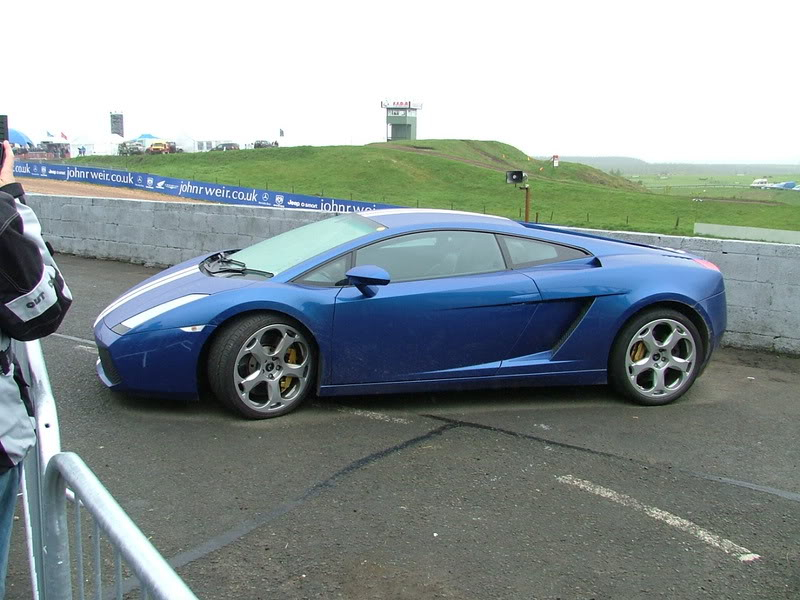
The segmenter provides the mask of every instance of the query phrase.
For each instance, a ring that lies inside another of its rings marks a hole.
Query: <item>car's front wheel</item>
[[[702,339],[696,327],[688,317],[674,310],[663,308],[655,308],[641,313],[622,328],[613,345],[609,363],[609,380],[618,391],[642,405],[664,405],[676,400],[690,388],[699,374],[704,354]]]
[[[301,326],[286,316],[274,314],[256,314],[244,317],[229,324],[221,331],[213,342],[208,355],[208,375],[211,388],[220,402],[247,418],[260,419],[279,416],[294,410],[312,393],[316,368],[316,352],[312,341]]]

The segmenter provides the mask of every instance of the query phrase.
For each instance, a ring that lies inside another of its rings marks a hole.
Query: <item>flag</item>
[[[46,133],[47,137],[54,137],[51,132],[47,131]]]
[[[66,140],[68,139],[67,135],[63,132],[60,133],[60,134],[62,138]]]
[[[279,136],[282,137],[284,136],[284,132],[283,129],[280,129],[279,132]]]

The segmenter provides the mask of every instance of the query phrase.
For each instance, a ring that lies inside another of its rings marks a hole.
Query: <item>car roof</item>
[[[686,255],[684,251],[621,240],[586,232],[566,230],[555,226],[521,222],[499,216],[461,211],[430,209],[396,208],[367,211],[359,214],[391,229],[407,230],[422,226],[427,229],[441,227],[446,228],[481,229],[515,235],[521,235],[554,242],[581,247],[598,256],[623,253],[661,254],[665,253]]]
[[[417,225],[454,227],[473,226],[482,226],[495,228],[499,225],[508,227],[521,226],[516,222],[505,217],[461,211],[430,209],[397,208],[399,209],[380,209],[361,213],[362,215],[387,227],[392,228]]]

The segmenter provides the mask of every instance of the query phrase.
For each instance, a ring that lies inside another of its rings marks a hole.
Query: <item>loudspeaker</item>
[[[522,171],[506,171],[506,183],[513,184],[518,184],[522,183],[527,180],[527,174]]]

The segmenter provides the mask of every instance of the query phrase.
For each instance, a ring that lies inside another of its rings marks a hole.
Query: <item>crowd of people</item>
[[[71,158],[70,145],[66,143],[56,143],[44,142],[39,144],[26,144],[13,146],[13,154],[24,158],[63,159]],[[85,147],[83,149],[85,154]]]

